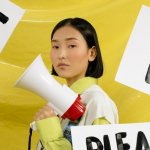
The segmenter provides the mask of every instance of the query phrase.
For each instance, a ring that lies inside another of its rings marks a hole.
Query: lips
[[[65,67],[70,66],[68,64],[64,63],[60,63],[56,66],[61,67]]]

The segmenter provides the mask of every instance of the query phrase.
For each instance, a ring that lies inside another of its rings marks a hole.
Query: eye
[[[69,45],[68,48],[75,48],[77,46],[73,44],[71,45]]]
[[[60,47],[56,45],[53,45],[52,48],[54,49],[58,49]]]

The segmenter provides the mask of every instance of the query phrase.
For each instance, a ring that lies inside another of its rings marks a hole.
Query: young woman
[[[92,25],[87,21],[81,18],[68,18],[59,22],[54,28],[51,35],[51,43],[52,47],[50,52],[50,56],[52,63],[52,74],[65,78],[67,83],[69,87],[81,96],[82,101],[86,106],[86,110],[81,118],[73,122],[67,119],[60,119],[55,113],[51,107],[47,105],[45,106],[37,112],[34,118],[41,140],[38,144],[37,149],[54,150],[72,150],[70,126],[87,125],[94,125],[107,124],[118,123],[118,115],[116,106],[106,93],[97,85],[97,79],[102,76],[103,72],[103,65],[99,46],[97,37],[96,32]]]

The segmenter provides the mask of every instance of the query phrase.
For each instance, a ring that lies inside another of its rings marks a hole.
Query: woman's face
[[[80,32],[74,28],[70,26],[65,26],[63,27],[62,27],[55,32],[52,39],[52,46],[50,54],[51,59],[53,66],[55,70],[59,76],[65,78],[69,84],[71,84],[77,80],[85,76],[86,71],[88,66],[88,63],[91,59],[91,50],[89,49],[85,40]]]

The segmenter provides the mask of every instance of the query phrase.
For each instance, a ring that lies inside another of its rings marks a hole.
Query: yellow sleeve
[[[44,146],[45,150],[72,150],[72,147],[70,143],[67,139],[63,137],[63,132],[61,127],[59,118],[57,117],[51,117],[53,118],[49,118],[38,121],[36,123],[37,130],[40,136],[41,141]],[[99,118],[94,121],[93,124],[93,125],[108,124],[110,123],[103,117],[104,118]]]
[[[45,150],[72,150],[72,147],[69,141],[63,137],[63,132],[61,127],[59,118],[57,117],[51,117],[53,118],[49,118],[41,120],[36,122],[36,126],[41,139],[42,143],[44,146]]]
[[[104,117],[100,118],[95,119],[93,123],[91,124],[93,125],[97,125],[110,124],[108,120]]]

